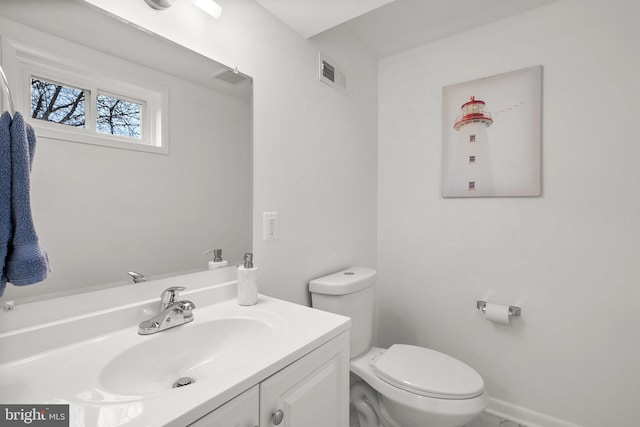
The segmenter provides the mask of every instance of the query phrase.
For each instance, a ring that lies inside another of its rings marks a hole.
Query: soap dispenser
[[[228,263],[228,261],[222,259],[222,249],[216,249],[212,250],[208,250],[202,253],[203,255],[211,253],[213,253],[213,258],[208,264],[208,269],[211,270],[226,266]]]
[[[253,265],[253,253],[246,253],[244,256],[243,265],[238,266],[238,304],[244,306],[248,306],[256,304],[258,291],[257,284],[257,272],[258,268]]]

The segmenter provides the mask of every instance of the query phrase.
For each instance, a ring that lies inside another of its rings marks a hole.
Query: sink
[[[188,377],[200,383],[215,379],[254,360],[257,354],[262,354],[275,346],[274,328],[264,320],[238,317],[211,320],[199,323],[197,319],[193,322],[152,335],[140,337],[141,342],[118,354],[105,365],[99,376],[99,381],[104,391],[125,396],[141,396],[170,391],[178,379]]]

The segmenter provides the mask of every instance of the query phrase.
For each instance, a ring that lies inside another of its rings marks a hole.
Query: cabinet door
[[[285,427],[348,427],[349,385],[349,339],[347,331],[260,383],[260,427],[278,426]]]
[[[189,427],[257,427],[259,422],[258,418],[259,402],[259,387],[256,385],[195,422],[189,425]]]

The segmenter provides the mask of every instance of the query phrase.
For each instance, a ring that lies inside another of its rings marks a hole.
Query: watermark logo
[[[4,405],[0,404],[0,425],[10,427],[24,426],[43,427],[69,427],[69,404],[37,405]]]

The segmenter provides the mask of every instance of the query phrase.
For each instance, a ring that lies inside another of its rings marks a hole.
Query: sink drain
[[[195,379],[194,379],[190,377],[181,377],[173,384],[173,388],[177,388],[189,385],[195,383]]]

